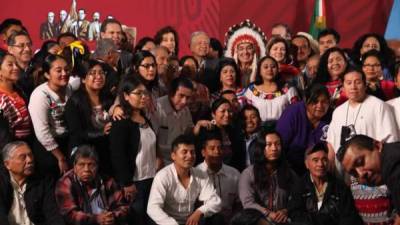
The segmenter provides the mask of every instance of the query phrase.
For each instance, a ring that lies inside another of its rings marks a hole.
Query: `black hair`
[[[145,80],[141,74],[139,72],[139,68],[141,64],[144,59],[149,57],[153,59],[154,61],[155,69],[156,71],[156,59],[154,55],[150,52],[145,50],[140,50],[135,53],[133,57],[133,63],[134,75],[137,79],[141,81],[142,84],[144,84],[147,90],[150,91],[155,87],[158,86],[158,78],[157,74],[153,81],[151,81]]]
[[[138,42],[134,48],[134,52],[141,51],[144,46],[149,42],[153,42],[155,45],[155,42],[153,38],[149,37],[146,36],[146,37],[141,38]]]
[[[122,24],[117,20],[113,18],[109,18],[105,19],[102,23],[100,28],[100,32],[104,32],[102,33],[106,32],[107,25],[110,24],[118,24],[121,28],[121,32],[122,30]]]
[[[328,100],[330,99],[330,95],[328,90],[325,85],[320,84],[318,83],[314,83],[305,90],[305,102],[307,105],[310,104],[315,104],[320,96],[325,96]]]
[[[235,83],[236,87],[239,87],[240,85],[240,71],[234,59],[230,58],[223,58],[219,60],[216,70],[218,78],[218,90],[221,90],[222,86],[221,77],[221,72],[225,66],[232,66],[235,72]]]
[[[174,152],[178,149],[179,145],[183,144],[187,145],[191,145],[195,146],[195,137],[193,135],[189,134],[183,134],[181,135],[180,135],[174,139],[171,145],[171,151]]]
[[[282,23],[276,23],[272,25],[272,29],[279,27],[281,27],[285,28],[286,31],[289,35],[290,37],[292,34],[292,32],[288,24]]]
[[[255,81],[254,84],[259,85],[263,84],[263,79],[261,75],[261,67],[262,63],[268,59],[272,61],[275,65],[277,69],[278,72],[279,70],[279,66],[277,61],[272,57],[267,55],[267,56],[262,57],[258,62],[257,64],[257,68],[255,77]],[[280,85],[279,78],[279,72],[276,73],[274,81],[278,83],[278,87]]]
[[[217,51],[218,53],[218,58],[221,58],[223,55],[223,47],[220,41],[217,39],[213,37],[211,37],[210,40],[210,46],[212,49]]]
[[[203,133],[202,133],[200,142],[201,146],[201,149],[205,149],[206,145],[207,145],[208,141],[213,140],[218,140],[222,142],[222,137],[221,130],[218,128],[213,128],[215,129],[207,130]]]
[[[4,20],[3,21],[0,25],[0,33],[4,33],[13,25],[19,26],[23,28],[24,31],[24,29],[23,25],[21,21],[21,20],[14,18],[8,18]]]
[[[73,95],[71,98],[71,102],[72,101],[76,100],[75,104],[80,104],[81,107],[85,118],[90,118],[93,112],[92,108],[92,104],[86,89],[85,84],[82,83],[79,88]],[[109,90],[106,89],[106,84],[104,84],[103,88],[100,90],[99,95],[100,104],[104,110],[108,110],[112,104],[113,100],[110,93],[109,94]],[[93,68],[98,65],[101,67],[104,72],[106,72],[106,67],[105,63],[95,60],[91,59],[91,60],[84,61],[82,64],[83,71],[85,71],[85,75],[82,77],[83,79],[87,77],[89,71]],[[91,127],[91,119],[87,120],[88,124],[89,122],[88,127]],[[106,77],[104,77],[104,82],[106,82]]]
[[[341,38],[339,33],[334,29],[330,28],[327,28],[323,30],[318,33],[317,41],[318,40],[319,42],[320,38],[324,37],[328,35],[333,35],[337,44],[340,42],[340,38]]]
[[[51,40],[47,40],[43,42],[41,47],[40,52],[48,52],[49,50],[50,49],[55,46],[58,45],[59,45],[57,41]]]
[[[62,38],[69,37],[70,37],[74,39],[74,41],[78,40],[78,38],[71,32],[63,32],[65,33],[61,33],[57,38],[57,41],[60,45],[60,41]]]
[[[171,26],[167,26],[162,28],[158,31],[157,32],[154,37],[154,43],[159,46],[162,41],[163,37],[164,34],[171,33],[174,35],[175,44],[174,55],[178,55],[179,51],[179,37],[177,31]]]
[[[76,148],[72,153],[73,159],[73,165],[76,165],[77,161],[81,158],[90,158],[95,160],[96,161],[96,165],[98,168],[99,163],[99,159],[98,155],[95,150],[93,146],[89,145],[81,145],[77,147]]]
[[[317,74],[314,81],[316,83],[324,84],[330,81],[330,75],[328,71],[328,59],[331,53],[337,52],[342,56],[346,63],[346,67],[344,71],[346,71],[349,66],[349,63],[346,56],[344,51],[340,48],[336,47],[334,47],[326,50],[323,54],[320,59],[320,62],[318,66]],[[340,74],[340,79],[343,80],[343,78],[344,72],[341,76]]]
[[[374,139],[366,135],[356,135],[353,137],[345,142],[343,146],[341,146],[336,154],[336,156],[339,162],[342,162],[348,148],[353,146],[360,149],[365,149],[371,151],[375,150],[374,149]]]
[[[305,154],[305,158],[310,155],[316,152],[322,151],[326,153],[327,154],[329,153],[329,149],[326,142],[323,142],[321,141],[306,149]]]
[[[220,98],[218,99],[217,99],[212,103],[211,108],[211,112],[214,113],[215,113],[218,108],[223,104],[227,104],[231,105],[229,101],[230,100],[228,100],[224,98]]]
[[[381,65],[382,71],[383,69],[386,65],[383,63],[385,63],[383,58],[382,53],[374,49],[373,49],[371,50],[370,50],[365,53],[361,56],[360,65],[360,66],[364,66],[363,65],[365,61],[368,57],[374,57],[378,59]]]
[[[256,114],[258,118],[260,123],[261,123],[261,119],[259,109],[254,106],[250,104],[245,104],[239,113],[239,117],[242,129],[244,130],[245,129],[245,125],[246,121],[245,114],[246,111],[254,111]]]
[[[219,97],[223,98],[223,96],[227,94],[231,94],[236,95],[236,92],[232,90],[228,89],[223,91],[219,94]]]
[[[197,60],[191,55],[186,55],[180,58],[182,59],[179,60],[179,64],[180,66],[184,66],[184,64],[186,61],[186,60],[190,59],[194,61],[196,66],[196,69],[200,68],[199,67]]]
[[[15,58],[12,54],[8,53],[8,52],[1,49],[0,50],[0,67],[3,62],[6,56],[11,56]]]
[[[345,77],[345,76],[350,73],[355,72],[361,75],[361,78],[365,86],[367,85],[366,76],[363,70],[362,71],[359,67],[353,66],[349,66],[346,70],[343,75],[343,82]]]
[[[49,54],[44,60],[42,66],[44,74],[45,73],[49,73],[52,65],[54,61],[58,60],[59,59],[64,60],[67,64],[67,60],[63,57],[64,56],[58,55]]]
[[[7,45],[10,46],[11,46],[15,44],[15,38],[18,36],[26,36],[30,41],[31,43],[32,41],[32,40],[30,36],[26,31],[22,30],[20,31],[18,31],[13,33],[8,37],[7,41]]]
[[[81,78],[85,76],[86,72],[82,64],[85,60],[89,60],[91,54],[89,48],[84,42],[80,42],[83,47],[83,55],[79,48],[74,48],[68,47],[69,45],[66,47],[64,47],[61,53],[62,57],[63,55],[67,61],[68,65],[72,66],[71,67],[71,75],[73,76],[77,76]]]
[[[254,154],[254,165],[253,169],[254,179],[254,187],[257,192],[264,192],[269,186],[272,173],[271,175],[266,168],[267,164],[275,163],[274,164],[277,170],[278,184],[279,188],[287,189],[290,183],[289,184],[288,178],[290,178],[290,171],[288,166],[284,158],[284,151],[285,150],[281,149],[281,154],[279,158],[275,162],[271,162],[267,160],[264,154],[265,149],[266,145],[266,140],[265,140],[268,135],[277,135],[282,145],[282,139],[280,134],[274,129],[262,130],[257,137],[256,142]]]
[[[360,64],[361,55],[360,51],[366,39],[372,37],[376,39],[379,42],[381,55],[382,55],[383,59],[382,61],[384,65],[388,66],[391,73],[393,74],[395,62],[395,54],[393,50],[388,46],[386,41],[383,36],[376,33],[367,33],[358,38],[354,43],[352,51],[352,57],[353,61],[357,64]]]
[[[266,51],[268,56],[272,47],[272,46],[278,43],[283,43],[286,49],[283,63],[288,64],[290,64],[292,61],[293,60],[290,54],[291,52],[291,46],[287,41],[287,40],[281,37],[273,37],[268,43],[266,47]]]
[[[143,83],[135,77],[133,76],[126,76],[121,82],[119,86],[118,94],[120,102],[121,107],[125,115],[129,117],[130,116],[132,115],[132,107],[128,101],[126,100],[125,99],[125,94],[128,95],[134,90],[141,85],[143,85]]]
[[[168,95],[171,97],[175,95],[179,87],[184,87],[189,89],[193,91],[194,89],[194,88],[193,84],[191,80],[185,77],[178,77],[176,78],[175,78],[171,81]]]

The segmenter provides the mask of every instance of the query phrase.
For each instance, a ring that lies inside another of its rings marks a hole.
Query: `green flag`
[[[326,28],[326,13],[325,0],[315,0],[314,9],[313,16],[312,14],[310,29],[309,33],[313,36],[314,39],[317,39],[317,37],[320,31]]]

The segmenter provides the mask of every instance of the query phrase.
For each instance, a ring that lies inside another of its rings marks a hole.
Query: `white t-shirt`
[[[185,224],[187,219],[195,209],[195,203],[197,199],[204,203],[198,209],[207,217],[213,215],[221,210],[221,200],[207,175],[203,172],[195,168],[190,168],[190,180],[187,188],[184,187],[179,180],[174,162],[161,170],[157,173],[153,181],[148,202],[147,213],[152,219],[156,223],[160,225],[172,225]]]
[[[156,171],[156,136],[150,125],[145,128],[139,127],[140,133],[140,140],[139,149],[138,153],[136,157],[136,168],[135,173],[133,179],[135,181],[139,181],[155,177]]]
[[[398,130],[392,111],[388,105],[376,97],[368,95],[364,101],[358,105],[354,107],[349,106],[349,101],[347,101],[335,109],[333,113],[332,120],[329,126],[327,137],[327,141],[332,145],[336,153],[340,146],[340,142],[342,126],[354,125],[356,134],[362,134],[367,135],[379,141],[388,142],[395,142],[399,140]]]
[[[399,136],[400,134],[400,97],[397,97],[397,98],[387,101],[387,105],[388,103],[391,107],[393,111],[399,132]]]

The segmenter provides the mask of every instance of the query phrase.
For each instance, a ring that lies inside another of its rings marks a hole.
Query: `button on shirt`
[[[167,225],[172,225],[185,224],[187,219],[196,208],[194,208],[196,200],[198,200],[203,203],[198,209],[207,217],[219,212],[221,208],[221,200],[207,175],[203,172],[195,168],[190,169],[190,179],[188,187],[185,189],[179,180],[176,169],[174,164],[172,163],[158,172],[154,178],[150,193],[147,210],[148,215],[158,224]]]
[[[220,170],[216,173],[210,169],[209,169],[207,164],[204,162],[199,164],[196,168],[208,174],[210,179],[214,186],[218,195],[220,196],[222,203],[222,209],[221,211],[225,218],[230,220],[233,214],[232,210],[234,205],[241,204],[238,195],[238,185],[240,174],[235,168],[223,164]]]
[[[172,162],[170,158],[170,152],[172,141],[178,136],[184,133],[188,128],[193,127],[193,124],[190,111],[189,112],[188,106],[179,111],[175,111],[171,104],[168,96],[163,96],[157,100],[157,105],[156,112],[151,116],[151,120],[157,136],[157,141],[158,147],[163,158],[165,165],[167,165]]]
[[[20,187],[18,184],[11,175],[10,175],[12,187],[13,189],[13,201],[10,212],[9,213],[8,218],[10,225],[34,225],[30,220],[27,213],[25,204],[24,195],[24,194],[26,190],[26,183],[25,183]]]

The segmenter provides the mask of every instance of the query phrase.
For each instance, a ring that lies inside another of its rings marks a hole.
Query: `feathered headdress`
[[[248,19],[229,28],[228,32],[225,35],[225,56],[228,57],[234,58],[238,44],[245,43],[252,43],[255,48],[255,52],[258,58],[265,56],[267,39],[265,33],[261,29],[261,28],[257,26]]]

